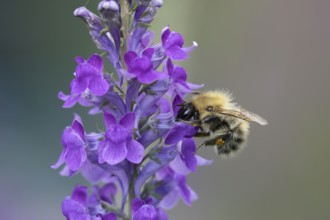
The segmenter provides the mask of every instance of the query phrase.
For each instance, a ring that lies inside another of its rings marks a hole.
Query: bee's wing
[[[240,107],[234,107],[236,108],[227,109],[223,108],[215,110],[220,114],[231,116],[239,118],[249,122],[255,122],[261,125],[265,125],[268,124],[267,120],[256,114],[244,109]]]

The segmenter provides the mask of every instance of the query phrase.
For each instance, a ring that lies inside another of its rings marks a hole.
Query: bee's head
[[[179,110],[178,114],[176,118],[176,121],[180,120],[187,121],[192,120],[190,119],[198,120],[199,118],[199,114],[198,112],[192,104],[191,102],[187,103],[184,102],[184,103],[180,105],[182,107]]]

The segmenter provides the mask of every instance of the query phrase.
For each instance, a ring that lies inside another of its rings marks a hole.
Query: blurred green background
[[[156,31],[159,40],[159,31],[169,23],[171,29],[182,33],[188,46],[194,40],[200,45],[183,64],[189,72],[189,81],[196,83],[205,83],[205,90],[222,88],[229,89],[243,107],[259,114],[269,120],[270,124],[264,127],[253,125],[247,148],[234,159],[222,160],[215,155],[212,150],[204,149],[201,155],[214,160],[212,166],[199,168],[198,172],[189,177],[189,183],[199,195],[199,200],[189,207],[181,203],[174,209],[168,212],[170,219],[183,220],[193,219],[228,220],[273,220],[284,219],[291,220],[330,219],[330,158],[330,148],[328,140],[330,119],[330,0],[218,0],[208,1],[186,0],[166,0],[151,28]],[[58,90],[69,91],[69,85],[75,66],[74,57],[78,55],[86,57],[97,51],[83,23],[72,15],[73,9],[86,3],[80,0],[36,1],[5,1],[0,8],[0,214],[0,220],[24,219],[31,220],[52,220],[63,219],[60,209],[61,200],[70,193],[76,183],[84,181],[78,176],[70,179],[61,177],[50,167],[57,159],[62,148],[60,139],[63,128],[71,123],[74,111],[81,113],[89,131],[96,129],[96,123],[79,108],[66,110],[61,108],[62,102],[56,98]],[[95,11],[97,1],[90,1],[89,7]]]

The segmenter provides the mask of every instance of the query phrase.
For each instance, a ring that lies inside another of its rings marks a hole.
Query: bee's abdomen
[[[246,142],[246,138],[244,133],[243,130],[241,130],[239,126],[235,128],[230,130],[224,135],[218,135],[217,137],[222,139],[223,140],[222,144],[215,145],[216,147],[217,153],[220,155],[227,155],[242,149],[242,148]]]

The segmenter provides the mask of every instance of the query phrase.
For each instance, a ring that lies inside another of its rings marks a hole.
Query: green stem
[[[137,171],[137,167],[138,166],[134,165],[134,171],[132,179],[130,183],[129,190],[129,196],[128,200],[129,204],[128,209],[128,215],[131,220],[132,218],[132,201],[135,197],[134,186],[135,180],[138,175]]]
[[[122,67],[125,69],[126,67],[126,65],[124,61],[124,55],[127,49],[127,44],[129,32],[129,20],[130,15],[129,10],[129,5],[127,1],[128,0],[120,0],[121,10],[122,28],[121,26],[122,39],[121,46],[120,50]]]

